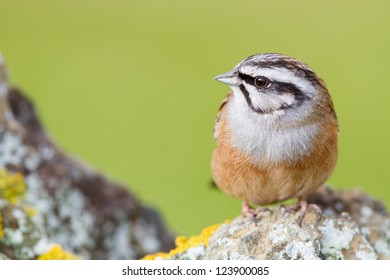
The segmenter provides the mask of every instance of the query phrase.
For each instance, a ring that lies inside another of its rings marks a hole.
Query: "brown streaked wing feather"
[[[319,79],[320,85],[322,89],[322,90],[326,97],[328,101],[327,103],[328,105],[328,110],[334,117],[335,118],[338,132],[340,132],[337,115],[335,111],[334,105],[328,90],[327,89],[325,82],[321,79]]]
[[[217,141],[220,130],[220,123],[221,117],[224,112],[226,107],[225,106],[233,96],[233,94],[231,91],[223,100],[221,105],[220,106],[215,122],[214,126],[214,130],[213,134],[214,136],[214,140]]]

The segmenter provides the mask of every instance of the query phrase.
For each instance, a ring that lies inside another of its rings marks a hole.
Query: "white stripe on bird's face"
[[[272,81],[276,82],[291,83],[310,96],[310,94],[314,94],[316,91],[316,89],[310,81],[296,74],[292,71],[288,69],[284,68],[264,68],[258,67],[251,65],[243,65],[238,67],[239,72],[253,77],[262,76],[266,77]]]
[[[245,88],[249,94],[249,97],[254,108],[258,109],[266,114],[272,114],[279,110],[280,110],[288,106],[292,106],[296,101],[296,97],[292,94],[287,92],[283,93],[276,92],[276,91],[270,88],[262,90],[257,88],[254,86],[249,84],[244,81],[243,84]]]

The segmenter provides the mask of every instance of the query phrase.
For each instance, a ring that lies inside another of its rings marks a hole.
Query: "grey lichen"
[[[380,254],[387,256],[390,256],[390,241],[388,238],[387,240],[383,239],[379,239],[374,245],[374,250]]]
[[[356,227],[352,227],[347,223],[339,221],[330,220],[326,220],[323,224],[318,227],[319,230],[322,234],[322,244],[321,253],[328,259],[344,259],[343,250],[348,250],[351,244],[354,237],[358,232],[358,230]],[[335,227],[335,223],[337,224]]]
[[[12,164],[13,165],[19,165],[27,155],[27,148],[23,145],[20,137],[14,133],[8,132],[4,132],[0,140],[0,169],[4,169],[8,165]]]
[[[55,243],[47,239],[46,233],[39,228],[32,220],[31,214],[26,209],[26,204],[23,203],[17,206],[7,201],[0,199],[2,202],[0,205],[0,213],[2,220],[3,235],[0,239],[0,252],[7,252],[7,257],[14,259],[33,259],[50,250],[50,249]]]
[[[6,256],[0,252],[0,260],[8,260],[10,259],[6,257],[8,256]]]
[[[201,260],[203,257],[205,253],[205,248],[207,248],[203,245],[199,245],[199,246],[192,247],[187,250],[172,257],[169,259],[176,260]]]

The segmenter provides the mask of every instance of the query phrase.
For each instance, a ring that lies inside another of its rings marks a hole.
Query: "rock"
[[[161,252],[145,256],[142,260],[168,259],[173,260],[198,260],[203,259],[210,237],[220,226],[220,224],[215,224],[217,225],[210,226],[202,230],[201,234],[197,236],[193,236],[189,238],[182,236],[178,236],[175,241],[176,248],[167,253]]]
[[[323,211],[322,215],[318,210],[309,207],[300,225],[301,212],[287,211],[285,206],[278,206],[271,208],[259,208],[256,218],[256,223],[251,219],[240,216],[232,221],[205,229],[200,236],[195,236],[188,239],[180,237],[176,240],[177,248],[172,250],[168,253],[160,253],[145,257],[145,259],[206,259],[229,260],[251,260],[255,259],[278,260],[315,260],[326,259],[330,260],[371,259],[390,259],[390,217],[383,204],[371,198],[359,190],[345,191],[338,191],[324,187],[311,197],[309,201],[318,205]]]
[[[23,260],[28,259],[34,259],[39,257],[43,254],[50,252],[53,247],[58,245],[48,239],[46,230],[33,221],[37,214],[36,210],[26,203],[23,199],[26,189],[23,179],[22,174],[10,174],[3,170],[0,173],[0,250],[7,258]]]
[[[359,230],[358,234],[372,246],[378,259],[390,259],[390,219],[389,214],[382,202],[373,199],[359,190],[355,189],[350,191],[336,191],[329,188],[324,188],[319,192],[315,193],[310,199],[310,203],[315,203],[323,209],[324,215],[334,219],[340,217],[348,217],[352,222],[356,224]],[[357,258],[369,258],[369,256],[361,256]],[[365,254],[361,252],[359,254]]]
[[[4,255],[1,253],[0,254],[0,260],[9,260],[9,258],[8,258]]]
[[[204,259],[274,259],[278,260],[293,259],[311,260],[316,259],[390,259],[390,217],[380,202],[373,200],[363,193],[357,190],[349,191],[336,191],[329,188],[323,188],[310,198],[310,202],[315,203],[323,209],[323,214],[309,208],[300,226],[299,223],[301,215],[298,211],[290,213],[282,206],[260,211],[256,218],[257,226],[249,219],[238,217],[232,223],[222,225],[210,238],[208,247],[205,252]]]
[[[30,249],[28,243],[33,243],[43,236],[53,244],[57,243],[66,249],[86,259],[136,259],[148,253],[170,249],[174,243],[172,237],[165,227],[160,217],[154,209],[144,205],[122,185],[111,181],[81,162],[61,151],[53,142],[44,130],[31,102],[18,89],[8,86],[6,69],[0,56],[0,170],[6,170],[12,174],[22,174],[27,188],[22,203],[36,210],[36,215],[29,217],[19,205],[14,205],[0,196],[3,225],[7,225],[3,231],[20,230],[21,223],[15,220],[15,213],[26,222],[26,231],[12,236],[16,241],[23,240],[23,242],[4,245],[4,238],[0,240],[0,252],[9,258],[35,258],[36,254],[25,253]],[[27,240],[33,231],[38,239],[31,242]],[[20,250],[15,248],[21,246]]]

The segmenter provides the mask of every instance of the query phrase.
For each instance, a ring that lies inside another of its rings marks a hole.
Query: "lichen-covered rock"
[[[9,258],[7,258],[4,254],[0,253],[0,260],[9,260]]]
[[[178,236],[175,241],[176,247],[167,253],[161,252],[145,256],[141,259],[146,260],[166,259],[173,260],[196,260],[203,259],[208,243],[210,236],[219,228],[220,224],[215,224],[217,225],[210,226],[202,230],[201,234],[197,236],[192,236],[188,238],[182,236]],[[228,221],[224,222],[228,224]]]
[[[0,180],[0,194],[4,198],[8,196],[18,199],[17,193],[23,192],[24,202],[32,207],[38,214],[28,218],[28,225],[42,230],[52,242],[61,244],[65,250],[71,251],[85,259],[135,259],[152,252],[171,249],[174,240],[165,228],[159,215],[151,208],[143,206],[136,197],[128,192],[123,186],[108,180],[100,174],[73,158],[63,153],[53,142],[44,130],[36,114],[32,104],[19,90],[9,87],[7,83],[7,73],[2,59],[0,56],[0,170],[6,170],[12,174],[17,173],[22,175],[25,181],[26,191],[13,187],[1,188]],[[14,217],[10,214],[3,216],[3,233],[12,230],[8,221]],[[0,249],[3,254],[10,258],[20,258],[29,257],[19,254],[9,255]],[[16,235],[15,247],[20,238]]]
[[[323,215],[309,208],[300,226],[299,223],[301,213],[286,211],[284,206],[276,207],[259,211],[256,218],[256,224],[249,219],[238,217],[231,224],[221,226],[211,237],[203,259],[306,259],[386,259],[390,258],[389,246],[390,242],[390,217],[380,202],[373,200],[363,193],[357,190],[349,191],[335,191],[329,188],[323,188],[309,199],[323,209]]]
[[[184,249],[178,250],[174,249],[168,254],[161,253],[145,257],[145,259],[187,259],[196,252],[195,259],[244,260],[262,259],[283,260],[312,260],[329,259],[336,260],[347,259],[390,259],[390,217],[381,203],[370,198],[362,192],[357,190],[347,191],[336,191],[329,188],[323,188],[310,198],[310,202],[315,203],[323,209],[323,214],[309,207],[301,223],[301,212],[287,211],[285,206],[278,206],[271,208],[259,208],[255,221],[240,216],[231,222],[219,225],[218,229],[214,227],[211,235],[203,235],[203,243],[188,244]]]
[[[38,260],[78,260],[81,258],[71,253],[64,251],[61,245],[57,244],[55,244],[49,251],[45,253],[40,255],[38,258]]]
[[[41,214],[23,199],[26,192],[26,186],[20,173],[11,174],[4,170],[0,170],[0,251],[4,254],[0,254],[0,258],[15,259],[23,260],[28,259],[78,259],[80,258],[66,251],[62,250],[61,246],[48,239],[45,229],[34,222],[33,219]],[[58,252],[55,254],[52,252]]]
[[[310,199],[310,202],[319,205],[323,209],[324,215],[333,219],[345,216],[349,218],[358,228],[358,233],[363,239],[367,241],[374,250],[378,259],[390,259],[390,219],[388,211],[380,201],[372,199],[367,195],[356,189],[349,191],[336,191],[329,188],[322,188],[320,192],[315,193]],[[360,258],[371,258],[372,255],[365,254],[365,250],[359,251]]]
[[[229,224],[222,225],[210,239],[209,244],[204,257],[206,259],[236,259],[241,260],[248,259],[319,259],[319,254],[321,247],[318,230],[315,230],[318,222],[317,216],[313,212],[308,212],[305,220],[301,227],[297,222],[299,219],[299,214],[289,214],[282,208],[275,208],[265,210],[257,215],[257,224],[248,218],[238,217]]]

